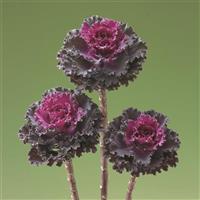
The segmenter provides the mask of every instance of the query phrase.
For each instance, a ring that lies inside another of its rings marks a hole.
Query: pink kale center
[[[120,51],[120,47],[123,42],[125,35],[122,30],[119,22],[112,20],[106,19],[101,20],[103,21],[98,21],[90,25],[86,22],[84,22],[80,31],[81,36],[87,43],[90,48],[91,48],[88,54],[96,58],[102,57],[107,58],[111,57],[115,54]]]
[[[55,92],[57,93],[48,94],[48,95],[44,97],[39,106],[36,110],[35,113],[35,118],[36,120],[43,128],[48,129],[48,128],[55,129],[62,132],[68,133],[72,133],[75,131],[77,124],[86,113],[85,112],[77,103],[73,98],[70,93],[64,92]]]
[[[141,150],[156,150],[158,146],[161,146],[165,140],[165,137],[164,130],[163,126],[159,124],[157,120],[153,117],[147,114],[142,114],[135,120],[130,120],[128,123],[127,128],[125,132],[125,141],[127,145],[133,145]]]

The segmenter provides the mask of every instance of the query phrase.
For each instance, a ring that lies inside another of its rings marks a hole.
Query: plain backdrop
[[[138,34],[148,44],[148,57],[138,78],[134,83],[130,83],[128,87],[121,86],[117,91],[108,92],[108,101],[109,120],[118,115],[127,107],[135,107],[142,110],[154,109],[167,115],[170,119],[169,127],[178,132],[182,143],[179,152],[179,163],[177,168],[170,168],[168,172],[164,172],[156,176],[150,175],[138,178],[134,194],[134,199],[198,199],[198,104],[198,87],[198,5],[197,1],[94,1],[53,1],[35,0],[19,1],[4,0],[2,4],[2,22],[3,44],[1,49],[3,73],[3,125],[3,130],[1,134],[2,156],[1,168],[3,166],[2,177],[2,199],[69,199],[70,195],[64,167],[49,167],[45,166],[37,167],[32,166],[27,162],[28,145],[24,145],[17,139],[17,132],[24,122],[24,115],[28,106],[33,102],[39,100],[43,92],[47,89],[58,86],[70,88],[75,88],[64,75],[62,71],[57,70],[56,55],[62,44],[65,35],[70,29],[79,28],[84,18],[91,15],[98,15],[126,22],[133,27]],[[81,200],[99,199],[99,153],[94,154],[86,154],[79,159],[74,160],[75,173],[78,184]],[[119,174],[111,169],[113,165],[109,165],[109,199],[124,199],[129,177],[127,173]],[[98,98],[96,92],[88,95],[98,104]]]

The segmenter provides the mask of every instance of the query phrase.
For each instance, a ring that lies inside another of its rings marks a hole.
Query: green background
[[[64,168],[42,166],[38,167],[31,166],[27,161],[28,145],[24,145],[18,140],[17,135],[18,130],[24,123],[23,115],[29,105],[40,98],[44,90],[52,87],[61,86],[73,88],[73,86],[60,70],[56,69],[56,55],[61,46],[66,32],[74,28],[78,28],[85,17],[95,14],[123,21],[133,26],[138,34],[148,43],[148,58],[144,65],[143,70],[136,81],[127,87],[122,87],[117,91],[108,92],[108,108],[110,120],[121,113],[123,109],[132,106],[143,110],[154,109],[164,113],[169,116],[170,120],[169,126],[179,132],[182,143],[179,152],[180,161],[177,168],[170,168],[168,172],[164,172],[156,176],[150,175],[140,177],[137,182],[134,194],[135,199],[198,199],[198,86],[198,1],[112,1],[40,1],[12,1],[6,0],[1,4],[3,13],[2,19],[3,49],[1,62],[3,67],[3,125],[1,142],[3,146],[1,167],[3,167],[2,176],[2,199],[69,199],[70,194],[66,180],[66,174]],[[85,154],[82,158],[74,160],[75,173],[78,183],[78,187],[81,199],[99,199],[99,153],[95,154]],[[129,177],[128,173],[119,174],[112,170],[109,164],[109,198],[115,200],[124,198]],[[98,102],[97,93],[89,94],[95,102]]]

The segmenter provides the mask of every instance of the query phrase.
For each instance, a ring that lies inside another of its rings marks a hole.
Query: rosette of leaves
[[[169,167],[175,167],[178,160],[177,154],[177,150],[180,144],[177,133],[167,127],[167,118],[163,114],[152,111],[141,112],[136,109],[130,108],[121,113],[123,114],[116,118],[109,124],[107,132],[105,141],[106,151],[106,155],[113,164],[113,169],[120,173],[121,173],[125,170],[129,172],[134,176],[138,176],[142,174],[155,174],[163,170],[167,171]]]
[[[97,90],[101,88],[111,90],[116,89],[121,85],[128,85],[128,81],[133,81],[137,76],[139,72],[142,68],[142,64],[146,57],[147,46],[138,36],[131,27],[124,23],[110,19],[105,18],[98,16],[91,16],[83,21],[81,28],[72,30],[66,35],[63,45],[57,56],[58,64],[58,68],[63,70],[65,74],[71,78],[71,81],[90,91]]]
[[[77,90],[70,90],[59,87],[60,88],[51,89],[45,92],[42,98],[42,100],[34,103],[30,106],[26,114],[26,124],[19,130],[19,137],[25,145],[27,143],[31,145],[31,149],[29,153],[29,159],[32,164],[40,164],[45,163],[50,166],[55,163],[59,167],[63,162],[69,160],[75,156],[81,156],[85,152],[96,152],[96,144],[98,144],[101,115],[96,104],[91,101],[89,97]]]

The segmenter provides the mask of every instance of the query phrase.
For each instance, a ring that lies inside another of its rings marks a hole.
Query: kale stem
[[[135,187],[136,180],[136,176],[131,176],[131,177],[128,184],[128,190],[126,195],[126,199],[124,200],[132,200],[132,193]]]
[[[76,182],[74,174],[73,165],[71,160],[67,161],[66,160],[65,167],[68,174],[67,180],[68,180],[70,186],[71,196],[71,200],[79,200],[78,190],[77,189]]]
[[[104,89],[100,89],[99,92],[99,108],[101,112],[103,120],[102,121],[102,126],[103,130],[100,135],[100,153],[101,175],[100,192],[101,190],[101,200],[107,200],[107,196],[108,178],[107,160],[104,154],[105,150],[104,140],[105,136],[105,132],[107,127],[107,107],[106,90]]]

